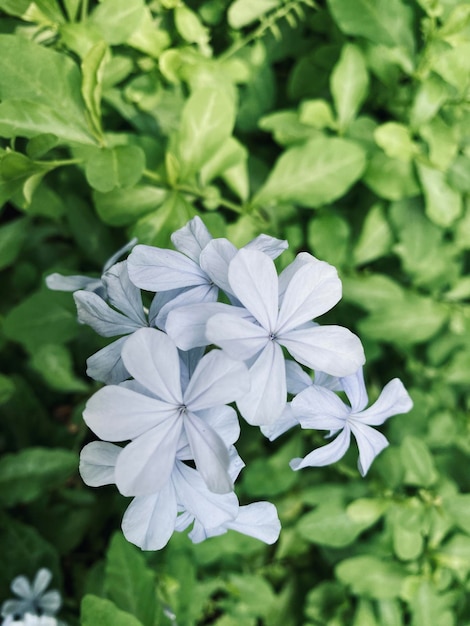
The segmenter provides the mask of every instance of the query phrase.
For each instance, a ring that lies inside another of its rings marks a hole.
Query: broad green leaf
[[[0,270],[10,265],[15,261],[19,254],[23,244],[28,234],[29,226],[29,221],[23,218],[20,218],[0,226]]]
[[[196,90],[187,101],[182,113],[179,128],[175,140],[175,154],[180,165],[180,176],[183,180],[198,172],[203,165],[208,162],[230,137],[232,132],[235,120],[235,111],[233,102],[223,91],[211,88]]]
[[[76,471],[78,466],[78,459],[76,454],[72,451],[56,448],[50,448],[30,447],[20,452],[4,455],[0,462],[0,501],[7,506],[30,502],[45,494],[51,489],[65,483],[72,473]]]
[[[449,227],[461,216],[463,208],[462,199],[461,195],[447,184],[444,173],[433,168],[428,167],[423,164],[418,164],[418,172],[422,184],[426,202],[425,207],[427,216],[436,224],[443,227]]]
[[[446,180],[452,189],[462,193],[466,193],[470,192],[470,158],[465,155],[458,155],[452,163],[447,172],[446,176]]]
[[[379,625],[376,619],[374,609],[372,603],[368,600],[364,598],[360,598],[355,612],[354,619],[352,626],[379,626]]]
[[[183,4],[176,6],[174,13],[175,25],[178,32],[184,40],[190,43],[196,43],[201,46],[205,46],[209,40],[208,30],[202,23],[196,13]]]
[[[396,158],[405,161],[409,161],[413,158],[417,151],[417,147],[411,138],[409,130],[405,125],[394,122],[388,122],[377,127],[374,132],[374,137],[376,142],[390,158]]]
[[[109,600],[88,594],[84,596],[81,605],[80,622],[81,626],[116,626],[143,626],[139,620],[128,612],[120,610],[114,603]]]
[[[160,60],[163,51],[171,45],[171,35],[165,28],[165,23],[160,20],[154,18],[149,6],[145,6],[142,20],[136,30],[133,31],[131,35],[127,40],[127,44],[132,47],[155,59]]]
[[[419,85],[412,104],[410,114],[411,119],[410,122],[412,128],[418,128],[432,119],[436,114],[449,96],[449,89],[445,82],[437,75],[431,74]]]
[[[32,352],[45,344],[65,342],[75,337],[78,330],[75,308],[69,294],[64,294],[43,289],[33,294],[11,309],[5,318],[3,324],[3,331],[9,339],[19,342]]]
[[[259,121],[259,128],[272,134],[274,139],[279,145],[286,146],[293,144],[300,143],[312,138],[318,136],[318,132],[309,124],[301,122],[297,113],[293,111],[278,111],[262,117]],[[309,100],[304,104],[308,108]]]
[[[363,530],[371,525],[370,520],[358,522],[351,518],[341,504],[334,502],[326,502],[321,504],[314,510],[302,516],[297,525],[297,529],[301,536],[314,543],[338,548],[347,546],[353,543]]]
[[[106,193],[111,192],[115,189],[127,188],[132,187],[138,183],[142,176],[145,166],[145,154],[142,149],[137,146],[118,146],[114,148],[105,148],[98,150],[92,152],[86,162],[85,171],[87,179],[91,186],[98,191],[102,193]]]
[[[368,263],[389,253],[393,242],[393,235],[381,204],[376,204],[371,208],[367,214],[358,240],[353,251],[353,258],[356,265],[362,265]]]
[[[101,109],[101,102],[102,86],[105,66],[109,58],[108,46],[102,41],[92,47],[83,59],[81,66],[83,78],[82,83],[82,94],[87,107],[91,122],[97,134],[102,136]]]
[[[33,160],[40,159],[58,144],[58,139],[55,135],[48,133],[44,134],[38,135],[29,140],[26,147],[26,153],[29,158]]]
[[[373,42],[390,47],[403,47],[410,55],[414,48],[414,38],[412,28],[412,10],[400,0],[356,0],[352,2],[348,0],[328,0],[328,5],[333,16],[340,29],[348,35],[358,35],[366,38]]]
[[[213,156],[209,161],[207,161],[201,169],[200,175],[201,183],[205,185],[222,174],[227,170],[237,165],[242,162],[246,162],[248,155],[246,148],[237,140],[232,137],[230,137]]]
[[[43,344],[33,354],[31,360],[31,364],[39,373],[50,387],[58,391],[65,392],[86,392],[88,389],[88,385],[74,374],[73,367],[72,357],[69,350],[65,346],[58,344]]]
[[[435,556],[437,563],[454,571],[463,583],[470,571],[470,537],[462,534],[454,534],[439,551]]]
[[[379,196],[388,200],[397,200],[418,195],[420,190],[415,174],[412,163],[388,157],[384,152],[376,152],[369,161],[367,169],[364,176],[364,182],[369,187]]]
[[[404,291],[400,284],[389,277],[378,273],[368,275],[348,276],[344,276],[342,280],[343,284],[343,298],[347,301],[355,304],[368,311],[372,311],[386,309],[395,302],[404,301],[405,297]]]
[[[85,115],[85,108],[80,91],[81,85],[80,72],[71,58],[29,41],[25,38],[0,34],[0,134],[7,137],[21,136],[30,137],[42,133],[52,133],[64,140],[90,144],[96,143],[94,137],[88,126]]]
[[[470,535],[470,494],[457,494],[457,495],[446,497],[444,500],[443,506],[446,512],[451,518],[454,523]]]
[[[143,185],[128,189],[119,189],[106,193],[94,192],[93,197],[96,209],[99,216],[105,223],[114,226],[120,226],[132,224],[144,215],[156,210],[163,202],[168,194],[167,190],[156,187]]]
[[[432,457],[426,444],[421,439],[407,434],[401,445],[401,452],[402,462],[405,469],[405,474],[404,483],[419,486],[428,487],[434,484],[438,480],[438,475]]]
[[[310,248],[315,256],[336,266],[340,266],[347,261],[349,261],[350,227],[347,221],[343,218],[330,212],[313,217],[308,224],[307,239]]]
[[[229,25],[235,29],[240,29],[263,17],[269,11],[276,8],[280,5],[280,0],[259,0],[255,3],[250,0],[236,0],[230,4],[227,16]]]
[[[145,560],[141,552],[126,540],[120,532],[113,535],[107,554],[105,572],[105,589],[108,597],[115,603],[118,608],[131,614],[138,618],[144,626],[153,626],[156,606],[155,579],[151,570],[147,568]]]
[[[56,23],[60,23],[64,21],[64,17],[56,1],[57,0],[37,0],[33,2],[30,0],[0,0],[0,9],[11,15],[19,17],[25,21],[36,22],[45,25],[50,25]]]
[[[461,94],[465,93],[470,83],[470,43],[466,41],[453,48],[449,47],[447,51],[441,51],[433,57],[432,69],[446,81],[456,88]]]
[[[391,599],[399,597],[405,579],[406,573],[397,563],[380,559],[372,556],[365,555],[349,558],[339,563],[335,568],[335,572],[338,579],[343,583],[351,587],[351,591],[355,594],[361,596],[379,599]]]
[[[371,498],[360,498],[350,503],[347,507],[346,512],[349,518],[355,522],[362,525],[366,524],[370,526],[376,523],[383,515],[389,506],[389,502],[385,499]]]
[[[104,41],[111,45],[117,45],[125,43],[139,26],[146,15],[144,0],[103,0],[93,11],[89,19],[89,23],[98,28]]]
[[[453,606],[453,598],[448,594],[443,594],[441,590],[436,588],[427,580],[422,580],[414,597],[410,603],[413,617],[412,626],[435,626],[438,624],[441,626],[455,626],[455,615],[451,607]]]
[[[356,116],[360,108],[366,97],[368,88],[368,74],[365,62],[361,51],[359,47],[350,43],[346,43],[343,47],[340,58],[331,75],[330,82],[330,87],[337,114],[340,131],[346,129]]]
[[[392,527],[392,533],[394,552],[400,560],[414,560],[418,559],[422,552],[424,547],[424,538],[423,511],[419,504],[411,499],[402,504],[394,506],[389,512],[388,518]]]
[[[320,99],[302,101],[299,111],[299,116],[297,123],[299,127],[298,121],[301,123],[300,128],[304,125],[310,126],[319,130],[326,128],[336,129],[337,125],[330,105],[326,100]],[[305,133],[305,129],[303,132],[304,136],[303,139],[311,138]],[[276,116],[275,112],[272,116]]]
[[[227,588],[233,595],[233,603],[230,607],[230,611],[236,618],[237,614],[240,618],[248,616],[257,617],[265,617],[271,610],[276,597],[270,584],[262,577],[246,573],[243,575],[232,574],[229,579]]]
[[[267,181],[252,201],[256,204],[268,204],[274,202],[294,202],[302,206],[315,208],[330,203],[344,194],[362,174],[365,166],[365,152],[355,143],[344,139],[329,137],[319,137],[309,141],[303,145],[290,148],[283,153],[277,161]]]
[[[459,145],[459,132],[458,128],[445,122],[439,114],[429,122],[420,128],[419,133],[425,140],[428,145],[429,154],[428,158],[432,166],[442,171],[446,170],[450,165],[457,154]]]

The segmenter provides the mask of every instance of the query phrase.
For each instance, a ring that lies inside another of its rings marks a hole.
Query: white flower
[[[213,350],[202,358],[196,366],[186,387],[182,386],[178,350],[170,338],[161,331],[147,328],[136,331],[125,343],[122,354],[124,365],[135,380],[135,385],[106,386],[89,399],[83,416],[89,427],[102,439],[114,442],[132,440],[120,452],[116,464],[115,474],[117,487],[124,495],[143,496],[156,493],[166,485],[173,469],[177,451],[183,442],[187,442],[196,466],[209,489],[217,494],[232,491],[232,482],[228,474],[229,458],[226,444],[207,419],[208,412],[218,411],[225,421],[219,428],[231,428],[233,423],[238,424],[235,412],[224,404],[235,400],[248,391],[249,379],[245,365],[233,360],[218,350]]]
[[[2,605],[0,614],[10,620],[19,616],[22,620],[26,613],[33,614],[35,617],[39,612],[45,616],[53,616],[59,609],[61,605],[61,598],[59,592],[55,590],[45,591],[52,578],[51,572],[46,568],[42,568],[37,573],[32,583],[24,576],[19,576],[14,579],[11,584],[11,591],[20,599],[10,600],[6,600]]]
[[[372,427],[380,425],[391,416],[408,412],[412,407],[412,402],[400,379],[394,379],[385,386],[376,402],[367,409],[368,399],[361,368],[355,374],[341,379],[341,385],[349,400],[350,406],[344,403],[333,391],[318,385],[313,385],[300,392],[292,401],[292,408],[294,415],[303,428],[330,430],[329,436],[337,435],[335,439],[330,443],[313,451],[303,458],[293,459],[290,464],[291,468],[296,470],[309,466],[324,466],[335,462],[344,456],[349,447],[351,434],[355,437],[359,451],[358,467],[362,477],[366,474],[373,460],[388,444],[387,438]]]

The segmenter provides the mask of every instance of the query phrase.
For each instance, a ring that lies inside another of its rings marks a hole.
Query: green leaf
[[[421,439],[407,434],[401,445],[401,452],[402,462],[405,469],[405,474],[404,483],[412,485],[429,487],[437,481],[438,475],[434,465],[433,459],[426,444]]]
[[[368,311],[373,311],[386,309],[396,301],[404,301],[404,290],[399,284],[387,276],[376,273],[368,275],[348,276],[344,276],[342,280],[343,284],[343,296],[346,301],[353,303]]]
[[[105,572],[105,589],[108,596],[116,605],[120,609],[134,615],[145,626],[153,626],[156,606],[155,580],[152,571],[148,569],[142,553],[126,540],[121,533],[115,533],[112,539],[107,554]]]
[[[299,478],[294,472],[286,472],[286,468],[291,458],[301,455],[301,443],[298,436],[293,436],[273,454],[267,459],[255,459],[246,469],[243,475],[243,483],[246,490],[249,495],[255,497],[271,497],[288,491]],[[268,473],[272,479],[267,483],[263,478]]]
[[[346,129],[356,116],[360,108],[366,97],[368,88],[368,74],[365,62],[361,51],[359,47],[353,44],[348,43],[343,46],[340,58],[331,75],[330,82],[330,87],[338,118],[339,128],[342,130]]]
[[[394,562],[387,561],[371,556],[365,555],[347,559],[343,561],[336,566],[335,571],[337,578],[343,583],[350,586],[353,593],[362,596],[379,599],[391,599],[399,597],[406,576],[405,572],[399,565]]]
[[[30,0],[0,0],[0,9],[11,15],[19,17],[25,21],[36,22],[40,24],[49,25],[56,23],[60,23],[64,21],[64,17],[55,0],[37,0],[33,2]]]
[[[314,217],[308,224],[307,239],[310,248],[315,256],[336,266],[340,266],[344,263],[349,260],[350,227],[347,221],[343,218],[331,212],[328,212]]]
[[[267,181],[252,201],[256,204],[268,204],[272,202],[294,202],[302,206],[311,207],[317,207],[330,203],[343,195],[361,175],[365,166],[365,152],[355,143],[344,139],[328,137],[319,137],[309,141],[303,145],[290,148],[283,153],[277,161]]]
[[[3,331],[8,338],[24,345],[32,353],[42,345],[60,342],[66,342],[75,337],[78,331],[78,326],[73,303],[70,295],[51,291],[44,289],[31,295],[18,305],[10,310],[4,320]]]
[[[182,113],[178,131],[175,138],[174,153],[180,165],[179,175],[182,180],[186,179],[199,171],[204,164],[208,162],[230,137],[232,132],[235,120],[235,110],[233,100],[221,90],[210,87],[203,89],[195,90],[187,101]]]
[[[104,222],[113,226],[120,226],[132,224],[143,216],[156,210],[164,201],[168,194],[167,190],[151,186],[139,186],[129,189],[121,189],[112,191],[105,194],[94,191],[93,197],[96,209],[99,216]]]
[[[425,207],[427,216],[436,224],[443,227],[447,227],[451,225],[461,216],[463,208],[462,198],[460,194],[449,186],[446,182],[444,173],[433,168],[428,167],[423,164],[418,164],[418,172],[422,184],[426,202]]]
[[[447,172],[446,179],[450,186],[455,190],[462,193],[466,193],[470,192],[470,158],[465,155],[458,155],[452,163]]]
[[[460,94],[465,94],[469,86],[470,58],[470,43],[466,41],[453,48],[449,47],[449,50],[441,51],[433,57],[432,69],[446,81],[456,88]]]
[[[69,350],[65,346],[58,344],[44,344],[37,349],[32,356],[31,361],[32,366],[38,371],[48,385],[53,389],[63,392],[86,392],[88,388],[87,384],[76,376],[73,370],[73,364],[72,357]]]
[[[280,3],[280,0],[259,0],[255,3],[250,0],[236,0],[230,4],[227,16],[229,25],[233,28],[238,30],[263,17],[269,11],[278,7]]]
[[[423,526],[423,512],[420,502],[410,499],[402,504],[394,507],[390,510],[388,518],[391,521],[394,552],[400,560],[414,560],[418,559],[422,552],[424,547],[424,535],[425,529]]]
[[[412,163],[388,157],[384,152],[376,152],[369,161],[367,169],[364,176],[364,182],[369,187],[380,197],[390,200],[399,200],[404,198],[418,195],[421,191],[415,175]]]
[[[58,144],[58,138],[54,135],[49,133],[45,133],[47,134],[38,135],[29,140],[26,147],[26,153],[29,158],[33,160],[40,159]]]
[[[440,550],[436,557],[437,563],[456,572],[463,583],[470,571],[470,537],[460,534],[454,534]]]
[[[326,128],[336,129],[337,125],[330,104],[326,100],[320,99],[315,99],[313,100],[307,100],[301,103],[299,110],[299,117],[297,121],[297,126],[303,129],[303,125],[307,125],[319,130]],[[311,137],[304,131],[300,138],[303,139],[307,139]],[[274,117],[278,114],[274,113],[268,117]],[[311,131],[309,135],[314,135]],[[282,144],[282,142],[277,142]]]
[[[408,128],[402,124],[394,122],[388,122],[377,127],[374,132],[374,137],[376,142],[391,159],[396,158],[405,161],[410,161],[417,152],[417,147],[412,139]]]
[[[65,140],[89,144],[95,144],[95,139],[88,126],[85,114],[85,108],[80,91],[81,87],[81,78],[79,70],[71,58],[29,41],[26,38],[0,34],[0,135],[7,137],[21,136],[30,137],[42,133],[52,133]],[[60,106],[55,105],[60,102]]]
[[[231,574],[226,588],[233,596],[232,604],[228,606],[231,614],[235,617],[243,618],[248,616],[253,617],[265,617],[271,609],[276,597],[270,584],[262,577],[245,573],[244,575]]]
[[[80,622],[81,626],[116,626],[144,626],[137,618],[130,614],[117,608],[115,604],[109,600],[88,594],[84,596],[81,605]]]
[[[0,270],[1,270],[10,265],[16,260],[20,252],[24,242],[28,234],[29,221],[24,218],[19,218],[0,227]]]
[[[102,86],[105,67],[109,59],[109,54],[108,47],[102,40],[90,48],[83,60],[81,66],[83,79],[81,91],[89,114],[92,125],[98,135],[102,137],[101,108],[101,104]]]
[[[87,160],[85,170],[86,176],[88,181],[93,188],[102,193],[107,193],[117,189],[133,187],[139,181],[145,168],[145,154],[142,149],[137,146],[128,145],[130,146],[118,146],[114,148],[104,148],[100,150],[93,151]]]
[[[410,122],[413,129],[418,128],[429,121],[434,117],[446,100],[449,94],[449,88],[445,82],[437,75],[431,74],[420,84],[416,92],[414,100],[411,107],[410,116]]]
[[[349,35],[358,35],[366,38],[373,42],[390,47],[403,47],[410,55],[414,48],[414,38],[412,28],[412,13],[411,8],[407,6],[400,0],[357,0],[353,3],[348,0],[328,0],[328,5],[335,21],[343,32]]]
[[[9,401],[9,400],[13,395],[15,391],[15,385],[12,379],[4,375],[0,374],[0,405],[1,405]]]
[[[346,510],[348,517],[353,521],[359,524],[370,526],[376,523],[383,515],[389,506],[389,502],[385,499],[371,498],[359,498],[349,504]]]
[[[95,8],[89,19],[89,23],[98,29],[104,41],[111,45],[117,45],[125,43],[146,17],[145,5],[143,0],[102,0],[100,4]]]
[[[280,145],[284,146],[303,142],[314,137],[318,136],[318,132],[313,128],[308,113],[308,106],[311,101],[307,101],[304,105],[306,109],[306,115],[310,121],[305,123],[301,122],[297,113],[293,111],[278,111],[262,117],[259,121],[259,128],[272,134],[275,141]]]
[[[321,504],[314,510],[302,516],[297,525],[297,529],[300,535],[309,541],[316,544],[329,546],[337,548],[348,546],[354,542],[361,532],[371,525],[370,520],[356,521],[349,516],[344,508],[340,503],[334,502],[326,502]]]
[[[7,506],[30,502],[45,494],[51,489],[65,483],[72,473],[76,471],[78,466],[78,459],[76,454],[72,451],[55,448],[31,447],[17,453],[4,455],[0,462],[0,501]]]
[[[376,204],[368,211],[358,240],[353,251],[353,257],[355,265],[363,265],[383,256],[387,255],[391,248],[393,241],[393,235],[381,204]]]
[[[454,523],[467,533],[470,534],[470,494],[456,494],[456,495],[445,497],[443,504],[444,509],[451,518]]]
[[[376,620],[374,609],[372,603],[368,600],[364,598],[360,598],[356,610],[354,617],[354,621],[352,626],[380,626]]]
[[[189,43],[196,43],[203,46],[208,43],[209,39],[208,29],[204,27],[197,14],[183,4],[176,7],[174,13],[175,25],[182,38]]]
[[[454,626],[455,622],[455,614],[452,609],[453,605],[453,598],[448,594],[443,594],[441,590],[435,588],[428,580],[422,580],[417,591],[410,604],[413,617],[412,626],[435,626],[437,623],[440,626]]]
[[[248,155],[246,148],[238,141],[231,136],[201,169],[200,176],[201,183],[205,186],[215,178],[221,175],[229,169],[241,163],[246,162]]]

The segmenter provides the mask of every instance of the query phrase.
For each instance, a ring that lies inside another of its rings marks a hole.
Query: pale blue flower
[[[7,616],[3,622],[2,621],[2,626],[59,626],[61,623],[57,621],[54,617],[50,616],[44,615],[39,616],[31,613],[25,613],[20,619],[16,619],[12,616]]]
[[[298,458],[291,460],[290,467],[295,470],[310,466],[324,466],[335,462],[344,456],[349,447],[352,432],[356,440],[359,452],[358,467],[362,477],[366,474],[373,460],[389,444],[385,436],[371,427],[383,424],[388,417],[408,412],[412,407],[412,400],[400,380],[395,378],[385,386],[376,402],[366,409],[368,398],[364,382],[362,367],[355,374],[341,379],[341,385],[348,398],[350,406],[343,402],[333,391],[318,385],[311,385],[297,395],[292,402],[293,413],[304,429],[330,430],[328,437],[336,436],[332,442],[311,452],[302,459]]]
[[[356,371],[366,361],[360,339],[347,329],[337,326],[320,326],[311,320],[332,308],[341,299],[341,283],[334,268],[304,252],[278,276],[273,261],[265,254],[256,250],[241,249],[230,263],[228,277],[231,289],[237,299],[250,314],[251,319],[235,314],[231,311],[214,315],[208,320],[206,328],[207,342],[219,345],[230,357],[248,362],[250,366],[251,390],[236,402],[242,415],[250,424],[263,425],[272,423],[278,419],[285,408],[287,396],[285,361],[281,346],[285,347],[297,361],[311,368],[335,376],[346,376]],[[180,346],[177,329],[173,329],[173,339]],[[188,307],[187,312],[189,325],[191,313]]]
[[[198,362],[186,387],[181,384],[180,359],[176,346],[166,334],[155,329],[144,328],[136,331],[123,346],[122,357],[125,367],[135,380],[134,384],[104,387],[89,399],[84,412],[84,420],[101,439],[114,442],[132,440],[121,451],[116,463],[115,476],[118,489],[125,495],[137,496],[154,494],[166,485],[173,469],[177,451],[183,442],[187,442],[197,468],[210,490],[216,493],[228,493],[233,487],[228,471],[229,459],[227,448],[219,433],[224,423],[216,431],[209,423],[208,414],[215,412],[221,415],[230,429],[233,422],[238,423],[235,411],[224,405],[237,399],[249,390],[249,376],[244,364],[231,359],[220,350],[212,350]]]
[[[24,576],[19,576],[14,579],[11,584],[11,590],[19,599],[6,600],[2,605],[1,610],[1,616],[10,619],[18,617],[22,619],[25,614],[52,616],[56,614],[60,608],[61,604],[61,597],[58,591],[54,590],[46,591],[51,581],[52,577],[50,570],[46,568],[42,568],[37,573],[32,583]]]
[[[135,285],[148,291],[159,292],[158,297],[160,304],[156,324],[160,328],[165,329],[166,319],[170,311],[176,308],[204,302],[216,302],[220,288],[231,294],[227,278],[229,263],[238,251],[227,239],[213,239],[201,219],[197,216],[172,235],[171,239],[177,251],[168,250],[146,245],[137,245],[129,257],[129,275]],[[262,234],[245,247],[258,249],[275,258],[287,247],[287,242],[276,239]]]
[[[100,278],[96,278],[80,275],[66,276],[58,273],[54,273],[47,276],[45,280],[47,287],[52,290],[72,292],[80,290],[84,290],[96,293],[105,299],[106,296],[106,286],[103,281],[103,276]],[[101,274],[104,274],[126,253],[134,247],[137,242],[136,237],[122,247],[106,261]]]

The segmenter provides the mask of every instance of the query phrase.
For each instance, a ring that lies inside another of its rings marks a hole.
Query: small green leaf
[[[12,379],[4,375],[0,374],[0,405],[6,403],[13,395],[15,391],[15,385]]]
[[[228,22],[231,27],[237,30],[242,28],[263,17],[269,11],[276,8],[280,5],[280,0],[259,0],[255,3],[250,0],[236,0],[231,3],[228,12]]]
[[[297,529],[301,536],[314,543],[338,548],[347,546],[353,543],[363,530],[370,526],[370,520],[359,522],[353,520],[347,513],[343,506],[336,502],[326,502],[321,504],[314,510],[302,516],[297,525]]]
[[[155,211],[164,201],[168,194],[167,190],[156,187],[143,185],[127,189],[118,189],[104,194],[98,192],[94,192],[93,197],[97,212],[102,221],[113,226],[131,225],[144,215]]]
[[[374,137],[376,142],[390,158],[396,158],[405,161],[410,161],[417,152],[417,147],[412,139],[408,128],[402,124],[394,122],[388,122],[377,127],[374,132]]]
[[[319,130],[326,128],[335,129],[337,125],[330,105],[326,100],[320,99],[315,99],[302,102],[299,111],[299,120],[302,125],[307,125]],[[308,134],[304,131],[303,139],[307,139],[309,138]]]
[[[129,613],[118,609],[114,603],[109,600],[88,594],[89,595],[85,595],[81,603],[81,609],[80,622],[81,626],[143,626],[141,622],[135,617]]]
[[[82,94],[87,107],[91,122],[97,134],[102,137],[101,110],[101,102],[102,86],[105,67],[109,57],[108,47],[102,40],[90,48],[83,60],[81,66],[83,79],[82,80]]]
[[[368,275],[348,276],[344,276],[343,281],[343,296],[346,301],[353,303],[368,311],[372,311],[386,309],[395,302],[404,301],[404,292],[401,286],[396,282],[387,276],[376,273]]]
[[[31,447],[17,453],[4,455],[0,462],[0,501],[8,507],[20,503],[26,503],[36,499],[53,488],[65,483],[68,478],[78,468],[78,459],[76,454],[72,451],[55,448]]]
[[[405,474],[404,483],[419,486],[428,487],[434,484],[438,480],[438,475],[431,455],[427,446],[422,440],[408,434],[404,439],[401,445],[401,452],[402,462],[405,469]]]
[[[387,255],[391,248],[393,241],[393,235],[381,204],[376,204],[368,211],[358,240],[353,251],[353,257],[355,265],[363,265],[383,256]]]
[[[367,169],[364,176],[364,182],[369,187],[380,197],[390,200],[397,200],[418,195],[421,191],[416,178],[412,162],[408,162],[397,159],[392,159],[382,152],[376,152],[369,161]]]
[[[262,117],[259,121],[259,128],[272,134],[274,139],[279,145],[286,146],[294,144],[301,143],[318,135],[318,131],[313,128],[313,124],[301,122],[297,113],[293,111],[278,111]],[[304,104],[307,110],[306,114],[310,122],[311,121],[308,115],[309,101]]]
[[[362,174],[365,166],[365,153],[356,143],[343,139],[325,136],[312,139],[303,145],[290,148],[283,153],[277,161],[267,181],[252,201],[256,204],[268,204],[272,202],[294,202],[302,206],[311,207],[317,207],[330,203],[344,194]]]
[[[462,193],[466,193],[470,192],[470,158],[465,155],[458,155],[452,163],[447,172],[446,179],[450,186],[455,190]]]
[[[29,230],[29,221],[24,218],[19,218],[0,227],[0,270],[14,263],[20,252]]]
[[[436,224],[443,227],[447,227],[451,225],[461,216],[463,208],[462,198],[460,194],[449,186],[446,182],[444,173],[433,168],[428,167],[423,164],[418,164],[418,172],[423,188],[426,203],[425,206],[427,216]]]
[[[330,86],[338,118],[339,128],[342,130],[346,129],[356,116],[360,108],[366,97],[369,83],[367,70],[363,55],[359,47],[350,43],[346,43],[343,47],[340,58],[331,75],[330,82]]]
[[[104,41],[111,45],[117,45],[126,43],[133,33],[139,26],[146,16],[145,5],[143,0],[103,0],[93,11],[89,19],[89,24],[97,27],[101,34]]]
[[[31,358],[31,364],[40,374],[51,388],[63,392],[86,392],[88,388],[87,384],[76,376],[73,370],[73,364],[70,352],[65,346],[58,344],[44,344],[35,351]]]
[[[129,146],[118,146],[114,148],[104,148],[100,150],[93,151],[87,160],[85,170],[88,181],[93,188],[102,193],[107,193],[112,191],[116,188],[127,188],[132,187],[141,179],[145,166],[145,154],[142,149],[137,146],[127,145]]]
[[[315,256],[336,266],[342,266],[349,258],[350,227],[347,221],[343,218],[331,212],[326,213],[322,213],[312,219],[308,224],[307,239],[310,248]]]
[[[405,571],[397,564],[394,562],[382,560],[372,556],[365,555],[347,559],[341,562],[336,566],[335,571],[337,578],[345,584],[350,586],[353,593],[361,596],[379,599],[392,599],[400,596],[401,591],[406,575]]]
[[[196,13],[184,5],[177,5],[174,12],[175,24],[178,32],[184,40],[190,43],[196,43],[200,45],[204,45],[208,43],[209,39],[208,29],[204,27]]]

